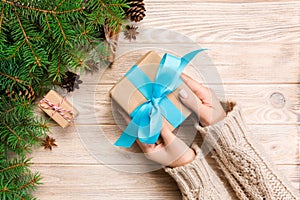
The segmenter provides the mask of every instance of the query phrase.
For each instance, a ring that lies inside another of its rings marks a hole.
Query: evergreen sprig
[[[29,0],[17,1],[1,0],[0,5],[0,35],[1,33],[0,47],[1,53],[0,60],[6,60],[10,59],[15,60],[17,66],[27,67],[34,78],[42,71],[48,75],[53,83],[57,81],[59,82],[66,71],[70,69],[73,70],[86,67],[82,53],[78,54],[78,49],[85,49],[85,55],[103,42],[104,38],[101,32],[106,25],[115,31],[119,29],[123,22],[125,14],[123,8],[127,6],[124,0],[75,0],[77,1],[65,0],[55,1],[51,0],[39,1]]]
[[[41,119],[37,119],[34,114],[33,106],[31,101],[19,99],[16,101],[6,98],[3,94],[0,97],[1,104],[0,109],[0,163],[0,199],[33,199],[31,193],[40,182],[40,174],[31,172],[29,168],[29,161],[31,160],[25,157],[27,153],[31,152],[31,147],[40,143],[40,138],[45,135],[45,134],[48,129],[46,122]]]
[[[1,158],[0,161],[0,200],[23,199],[34,199],[32,192],[36,189],[36,185],[40,184],[40,175],[37,173],[33,173],[29,168],[30,164],[30,160],[23,157],[10,160],[5,159]]]
[[[122,25],[125,14],[123,8],[128,7],[125,0],[0,0],[0,199],[34,199],[32,193],[40,182],[40,175],[31,171],[29,167],[30,160],[26,156],[31,150],[33,146],[38,144],[48,131],[47,123],[34,115],[34,102],[30,99],[18,97],[18,91],[34,91],[35,96],[40,96],[54,84],[59,84],[68,70],[75,71],[89,68],[87,61],[91,63],[103,63],[108,54],[107,50],[105,30],[111,32],[117,32]],[[10,98],[7,93],[17,94],[15,99]]]
[[[7,153],[12,152],[16,153],[19,155],[23,156],[31,151],[31,147],[39,142],[41,137],[44,136],[48,129],[46,122],[41,119],[35,117],[32,103],[30,101],[26,100],[19,99],[16,101],[8,99],[2,96],[1,98],[0,117],[0,141],[1,139],[0,148],[1,152]]]

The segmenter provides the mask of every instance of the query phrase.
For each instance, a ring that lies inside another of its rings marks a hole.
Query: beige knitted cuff
[[[246,137],[245,133],[249,132],[242,116],[240,107],[237,105],[235,105],[230,112],[228,112],[226,117],[224,119],[217,123],[206,127],[201,127],[200,125],[196,125],[196,129],[199,130],[204,137],[205,142],[208,142],[209,145],[213,146],[216,151],[222,151],[221,146],[232,146],[238,144],[244,143],[246,139]]]
[[[197,130],[199,130],[204,137],[205,147],[209,147],[208,150],[212,150],[213,157],[215,158],[223,172],[240,199],[248,198],[249,196],[254,199],[259,199],[263,196],[268,199],[291,199],[295,199],[295,196],[286,181],[268,160],[267,157],[261,154],[262,151],[257,151],[258,146],[252,138],[243,118],[240,107],[236,104],[233,108],[222,121],[207,127],[203,127],[196,125]],[[261,185],[254,185],[257,180]],[[283,196],[288,198],[280,198]]]
[[[178,167],[174,168],[164,167],[165,171],[177,182],[178,186],[182,193],[183,197],[189,199],[212,199],[216,200],[221,199],[230,199],[229,195],[220,179],[217,176],[210,166],[208,164],[199,147],[194,143],[192,147],[196,153],[195,160],[183,166]]]

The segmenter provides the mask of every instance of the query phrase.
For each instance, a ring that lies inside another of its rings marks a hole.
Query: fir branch
[[[7,78],[17,82],[26,86],[30,86],[26,84],[25,85],[24,81],[15,76],[16,77],[9,76],[9,75],[4,73],[0,71],[0,75],[7,77]]]
[[[103,57],[103,53],[101,53],[98,49],[93,43],[93,41],[89,38],[88,37],[88,41],[89,45],[93,48],[93,50],[97,52],[99,58],[103,60],[107,60],[107,56],[108,52],[104,52],[104,56]],[[105,44],[108,45],[110,44]]]
[[[0,139],[2,143],[1,145],[3,145],[4,144],[6,148],[9,148],[7,149],[12,150],[19,155],[25,155],[25,152],[30,152],[30,148],[27,146],[23,147],[17,144],[15,149],[12,149],[10,143],[9,145],[6,139],[2,139],[0,136]]]
[[[19,190],[26,188],[31,187],[37,184],[38,182],[39,180],[40,182],[40,177],[36,175],[30,180],[28,180],[30,181],[22,185],[18,188],[16,189]]]
[[[4,189],[0,189],[0,193],[2,193],[3,191],[3,193],[7,192],[11,192],[10,191],[7,187],[2,188]]]
[[[60,74],[61,62],[61,57],[58,57],[58,61],[56,73],[56,76],[59,77],[61,73]],[[55,81],[55,78],[54,79]]]
[[[62,0],[54,9],[55,12],[57,9],[58,8],[67,0]]]
[[[4,59],[7,59],[14,58],[16,53],[18,52],[21,47],[25,44],[25,41],[24,41],[18,46],[17,47],[14,53],[12,54],[7,58]]]
[[[115,3],[113,4],[107,4],[107,6],[119,7],[123,7],[124,5],[125,4]]]
[[[4,16],[4,6],[1,11],[0,20],[0,33],[2,30],[2,24]]]
[[[118,23],[117,24],[118,26],[122,24],[121,20],[110,10],[112,9],[109,9],[107,5],[101,0],[98,1],[101,3],[101,4],[107,11]]]
[[[27,170],[26,171],[25,173],[24,170],[18,171],[19,170],[14,170],[13,172],[16,176],[13,178],[6,178],[2,176],[0,176],[0,197],[4,198],[5,199],[33,199],[30,193],[36,189],[36,187],[41,179],[39,174],[37,173],[33,173],[29,170],[27,166],[22,167]]]
[[[17,199],[24,200],[26,199],[24,198],[20,195],[16,193],[13,194],[15,195],[19,198]]]
[[[73,58],[73,62],[74,60],[77,65],[82,65],[83,63],[83,59],[82,59],[71,52],[69,51],[67,51],[69,55]]]
[[[87,35],[89,32],[89,30],[85,30],[81,33],[82,37],[83,35]]]
[[[104,60],[105,58],[106,60],[105,55],[104,57],[93,43],[93,42],[89,37],[88,39],[89,45],[91,45],[93,49],[94,50],[99,54],[97,55],[101,57],[100,58]]]
[[[50,26],[47,15],[45,12],[44,14],[47,26],[49,31],[51,30]]]
[[[12,128],[5,123],[1,121],[0,123],[6,127],[11,133],[17,137],[18,141],[24,140],[12,129]]]
[[[30,135],[33,139],[35,142],[40,142],[41,140],[41,138],[36,136],[34,132],[33,131],[29,129],[30,130],[26,130],[28,131]]]
[[[27,152],[31,152],[31,147],[39,142],[41,137],[45,135],[45,131],[49,130],[44,121],[40,119],[35,118],[33,112],[33,108],[30,101],[24,100],[23,101],[19,100],[16,102],[12,100],[8,101],[3,99],[0,105],[0,125],[1,135],[0,139],[5,142],[1,143],[6,146],[9,150],[13,151],[19,155],[23,155]]]
[[[18,107],[13,107],[9,109],[4,111],[5,112],[0,112],[0,119],[2,115],[3,116],[7,113],[12,111],[16,109]],[[26,106],[30,104],[30,102],[26,102],[23,104],[20,105],[22,106]]]
[[[6,140],[5,140],[0,137],[0,139],[2,143],[3,144],[8,147],[9,145]]]
[[[60,29],[63,36],[65,42],[67,43],[67,39],[63,29],[59,20],[56,15],[54,15]]]
[[[2,0],[2,2],[6,3],[14,7],[15,7],[31,10],[45,13],[49,13],[55,15],[65,14],[74,12],[78,12],[81,11],[85,9],[84,5],[81,6],[81,7],[69,10],[62,11],[50,10],[41,9],[33,7],[21,5],[18,3],[13,2],[5,0]]]
[[[1,169],[0,168],[0,173],[4,173],[2,172],[6,171],[17,168],[22,167],[28,166],[28,162],[26,159],[24,162],[18,163],[15,164],[5,168]]]
[[[102,29],[107,25],[113,30],[118,30],[125,16],[122,7],[126,6],[125,0],[82,0],[74,1],[70,0],[42,1],[0,0],[0,69],[1,94],[0,99],[0,199],[33,199],[31,193],[37,185],[40,179],[39,175],[31,172],[25,162],[27,153],[31,151],[33,145],[38,144],[41,138],[49,128],[44,121],[35,117],[32,101],[18,98],[18,94],[23,91],[32,91],[41,93],[52,85],[59,83],[67,70],[71,70],[88,67],[84,61],[87,57],[98,63],[105,61],[106,47],[103,43],[105,39]],[[10,95],[6,95],[2,92],[9,90],[17,95],[14,101]],[[12,152],[17,159],[12,161],[7,152]]]
[[[36,61],[36,63],[39,67],[40,65],[41,67],[40,58],[38,58],[33,49],[31,44],[28,39],[28,37],[25,31],[21,21],[17,12],[13,7],[13,11],[15,12],[16,16],[17,19],[23,34],[26,42],[28,46],[31,50],[32,54],[34,57]]]

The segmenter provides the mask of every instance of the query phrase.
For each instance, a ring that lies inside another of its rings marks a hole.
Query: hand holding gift
[[[151,144],[147,144],[143,143],[136,139],[138,145],[143,151],[146,158],[153,161],[165,166],[174,167],[182,166],[194,160],[195,156],[195,152],[190,148],[180,139],[173,134],[166,125],[163,125],[160,136],[161,134],[162,141],[159,143]],[[119,112],[122,116],[128,125],[131,121],[130,117],[120,110]]]
[[[134,143],[137,138],[141,143],[154,144],[159,137],[164,122],[168,126],[171,131],[180,125],[191,113],[189,109],[183,106],[177,96],[178,93],[181,89],[190,90],[181,80],[180,75],[189,62],[200,52],[205,49],[200,49],[187,54],[181,58],[166,53],[161,59],[156,53],[152,52],[147,53],[141,60],[128,71],[124,78],[120,80],[118,84],[111,90],[111,96],[130,116],[132,120],[114,145],[125,147],[129,147]]]
[[[197,115],[201,125],[206,126],[216,123],[226,117],[226,114],[219,100],[213,91],[194,80],[186,74],[182,74],[181,77],[185,83],[191,90],[187,90],[183,89],[179,92],[179,96],[182,103],[189,108]],[[199,101],[200,99],[201,103],[199,105]]]
[[[200,122],[204,125],[210,125],[216,123],[224,118],[226,114],[219,101],[213,91],[197,82],[185,74],[182,74],[181,76],[186,85],[192,90],[188,90],[182,89],[179,93],[180,100],[195,113],[199,118]],[[177,137],[170,131],[166,125],[164,125],[161,130],[161,134],[162,141],[159,143],[151,144],[147,144],[143,143],[138,140],[136,141],[144,153],[146,158],[156,162],[165,166],[174,167],[182,166],[193,161],[195,158],[195,152],[185,144],[182,140]],[[131,118],[121,111],[119,111],[122,116],[128,125],[130,122]],[[203,103],[199,104],[199,99]]]

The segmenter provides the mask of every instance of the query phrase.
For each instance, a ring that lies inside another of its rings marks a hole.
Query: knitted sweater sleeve
[[[207,162],[200,149],[196,144],[193,144],[192,147],[196,154],[195,159],[190,163],[183,166],[173,168],[165,167],[165,171],[176,181],[178,186],[181,191],[183,199],[186,200],[226,200],[231,199],[228,193],[223,184],[212,169]]]
[[[225,119],[213,125],[204,128],[198,125],[195,127],[201,132],[205,139],[204,139],[211,148],[212,146],[212,155],[216,160],[220,167],[239,199],[264,199],[268,200],[271,199],[292,200],[296,199],[296,195],[291,192],[284,181],[275,170],[273,166],[259,152],[256,145],[250,137],[249,131],[245,123],[239,106],[235,106],[227,115]]]

